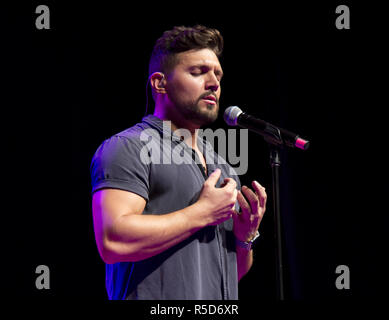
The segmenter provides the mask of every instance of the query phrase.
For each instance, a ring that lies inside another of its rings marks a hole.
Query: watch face
[[[259,236],[260,235],[258,231],[257,231],[254,237],[250,242],[251,243],[253,243]]]

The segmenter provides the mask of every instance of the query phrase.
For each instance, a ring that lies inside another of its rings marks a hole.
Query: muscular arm
[[[138,195],[130,192],[116,189],[104,189],[96,192],[93,196],[92,205],[95,235],[99,252],[103,260],[109,264],[124,261],[139,261],[153,256],[162,252],[187,238],[201,228],[208,225],[215,225],[230,218],[232,214],[237,195],[236,184],[231,178],[224,188],[215,188],[216,183],[220,176],[221,170],[216,170],[205,182],[199,198],[197,202],[181,210],[161,215],[156,214],[148,215],[142,215],[146,203],[144,199]]]
[[[142,215],[146,203],[143,198],[133,193],[116,189],[104,189],[95,193],[93,197],[93,210],[95,234],[98,247],[101,256],[106,263],[112,263],[124,261],[136,261],[145,259],[157,254],[169,248],[182,241],[203,227],[203,223],[194,217],[200,216],[199,206],[195,204],[181,210],[167,214],[159,215]]]

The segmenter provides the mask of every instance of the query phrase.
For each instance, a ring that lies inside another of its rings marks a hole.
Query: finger
[[[206,181],[207,182],[208,182],[213,186],[215,186],[221,175],[221,170],[218,168],[210,174]]]
[[[226,186],[229,181],[230,178],[225,178],[223,182],[220,184],[220,188],[222,188]]]
[[[257,182],[258,181],[254,181],[253,180],[252,185],[255,190],[260,201],[259,200],[259,204],[261,208],[265,208],[266,207],[267,195],[264,187]]]
[[[223,183],[221,187],[225,188],[225,187],[229,188],[236,189],[236,187],[237,185],[235,180],[231,178],[225,178]]]
[[[238,190],[235,188],[233,191],[233,196],[235,200],[235,203],[237,198],[238,192]],[[235,208],[235,204],[234,202],[234,206]]]
[[[243,218],[244,217],[246,217],[250,216],[251,212],[251,208],[250,205],[245,198],[240,190],[239,189],[237,196],[237,200],[241,209]]]
[[[242,191],[247,200],[249,201],[251,209],[251,213],[253,214],[257,214],[258,212],[259,204],[259,200],[257,195],[249,188],[247,186],[243,186],[242,189]]]

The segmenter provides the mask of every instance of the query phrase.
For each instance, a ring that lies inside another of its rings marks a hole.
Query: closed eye
[[[204,67],[197,67],[193,69],[192,69],[191,73],[192,75],[197,76],[207,73],[209,70],[208,68]]]
[[[199,76],[205,74],[210,71],[210,68],[206,66],[202,66],[204,67],[197,67],[193,68],[191,72],[190,72],[192,76]],[[218,70],[215,71],[215,76],[217,77],[218,81],[222,81],[221,80],[223,76],[223,72]]]
[[[203,72],[191,72],[191,75],[195,76],[199,76],[203,74]]]

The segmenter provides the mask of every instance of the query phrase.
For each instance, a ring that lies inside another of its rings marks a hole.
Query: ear
[[[166,82],[164,74],[161,72],[154,72],[150,77],[150,82],[151,86],[156,93],[165,94],[166,92],[165,86]]]

